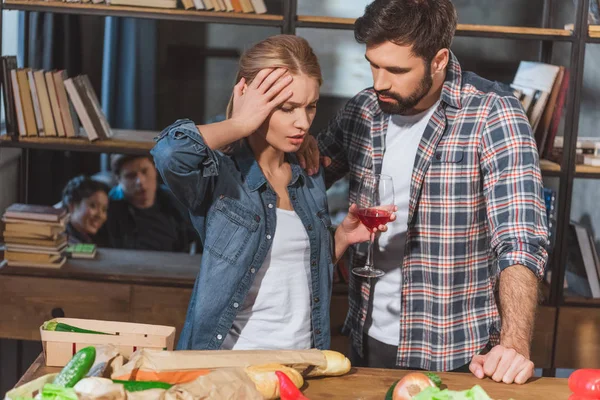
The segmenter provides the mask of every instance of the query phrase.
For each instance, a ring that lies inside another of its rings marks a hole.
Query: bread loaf
[[[275,371],[283,371],[299,389],[305,382],[299,372],[294,369],[278,364],[263,364],[265,365],[250,366],[245,369],[247,375],[254,383],[258,391],[262,394],[265,399],[275,399],[279,398],[279,383]]]

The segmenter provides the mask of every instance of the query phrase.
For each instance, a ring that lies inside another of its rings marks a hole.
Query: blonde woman
[[[197,126],[190,120],[179,120],[162,132],[152,153],[157,167],[164,180],[181,202],[187,206],[204,245],[203,259],[190,302],[178,349],[327,349],[330,345],[329,314],[333,264],[351,244],[368,240],[370,234],[354,215],[355,205],[340,226],[331,233],[323,175],[308,176],[299,165],[294,155],[306,137],[315,115],[322,77],[317,59],[307,42],[297,36],[279,35],[264,40],[247,51],[241,58],[237,81],[228,110],[228,120],[214,124]]]

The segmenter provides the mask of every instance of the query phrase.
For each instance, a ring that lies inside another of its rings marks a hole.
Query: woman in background
[[[62,202],[72,216],[66,228],[70,244],[87,243],[94,243],[98,244],[96,240],[96,235],[107,219],[107,213],[109,201],[108,197],[109,187],[103,183],[92,179],[86,176],[78,176],[69,181],[63,191]]]

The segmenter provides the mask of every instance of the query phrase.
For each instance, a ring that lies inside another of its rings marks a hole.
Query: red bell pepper
[[[569,389],[575,394],[585,399],[600,399],[600,369],[579,369],[571,374],[568,380]]]
[[[277,377],[279,382],[280,392],[280,396],[281,400],[308,400],[289,378],[284,372],[280,371],[275,371]]]

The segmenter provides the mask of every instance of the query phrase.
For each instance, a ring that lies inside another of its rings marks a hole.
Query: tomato
[[[600,397],[589,397],[576,394],[572,394],[569,398],[568,400],[600,400]]]
[[[600,399],[600,369],[579,369],[571,374],[568,380],[568,384],[570,389],[574,394],[585,397],[590,397],[593,399]]]
[[[426,388],[429,387],[435,387],[437,386],[425,373],[415,372],[414,373],[410,373],[405,376],[399,381],[395,385],[392,396],[392,400],[411,400],[416,395]]]

